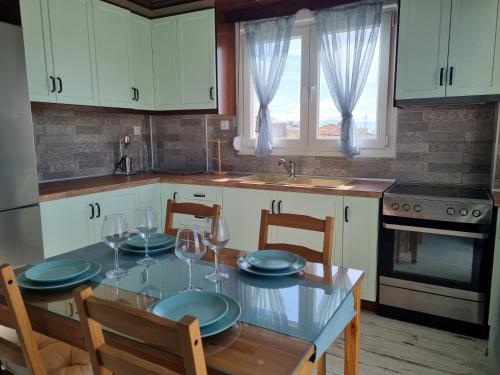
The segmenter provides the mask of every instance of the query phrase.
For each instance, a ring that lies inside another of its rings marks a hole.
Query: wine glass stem
[[[189,282],[188,289],[192,289],[192,266],[191,262],[188,262],[188,272]]]
[[[214,273],[218,273],[219,272],[218,261],[218,252],[215,248],[214,251]]]
[[[118,256],[119,251],[118,248],[114,248],[114,253],[115,257],[114,255],[115,261],[115,270],[119,269]]]
[[[149,236],[147,235],[145,235],[145,258],[148,259],[149,257]]]

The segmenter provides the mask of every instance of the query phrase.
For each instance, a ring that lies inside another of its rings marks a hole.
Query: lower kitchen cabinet
[[[161,219],[162,227],[164,229],[167,210],[167,202],[170,198],[176,200],[179,195],[179,186],[181,185],[174,184],[162,183],[160,190],[161,197],[160,195],[161,205]],[[174,224],[177,226],[179,223]]]
[[[164,228],[160,224],[163,223],[162,210],[161,191],[161,187],[160,183],[155,183],[157,184],[152,184],[140,186],[137,188],[137,192],[136,207],[137,209],[142,208],[142,209],[151,207],[155,209],[157,215],[160,228]]]
[[[42,228],[44,248],[44,257],[46,258],[61,254],[90,244],[94,233],[93,223],[91,220],[91,196],[79,196],[40,203],[41,212]]]
[[[277,198],[277,192],[275,191],[232,188],[223,188],[223,214],[229,226],[230,240],[228,247],[241,250],[250,251],[254,251],[258,249],[258,244],[260,225],[261,209],[267,209],[271,210],[273,202],[276,206]],[[276,229],[271,226],[268,239],[270,243],[276,241]]]
[[[111,214],[124,214],[128,222],[129,230],[133,230],[135,225],[136,187],[127,189],[121,189],[89,195],[60,199],[41,203],[41,212],[44,249],[44,257],[47,258],[95,243],[100,242],[102,222],[105,216]]]
[[[277,210],[281,213],[301,214],[323,219],[329,216],[333,217],[335,221],[333,247],[333,263],[339,266],[343,264],[342,243],[342,223],[343,196],[285,192],[278,192]],[[322,252],[324,233],[286,228],[278,228],[277,233],[277,242],[289,243],[308,247],[318,251]]]
[[[377,273],[378,231],[380,201],[376,198],[354,197],[344,196],[344,219],[342,249],[343,257],[343,266],[363,270],[365,273],[365,278],[362,285],[362,299],[372,301],[376,301]]]

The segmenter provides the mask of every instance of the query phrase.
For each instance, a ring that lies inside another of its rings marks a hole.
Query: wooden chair
[[[334,219],[328,216],[324,220],[305,215],[287,214],[270,214],[268,210],[263,209],[261,213],[261,218],[258,250],[272,249],[289,251],[301,256],[310,262],[321,263],[328,266],[332,266],[332,250],[334,227]],[[324,232],[323,249],[323,253],[304,246],[284,243],[268,243],[268,228],[270,225],[320,232]]]
[[[184,373],[188,375],[205,375],[207,372],[198,319],[186,315],[179,323],[165,319],[145,311],[134,308],[130,306],[97,298],[92,293],[91,288],[83,285],[76,289],[73,294],[75,299],[85,340],[89,353],[92,366],[96,375],[133,375],[137,374],[152,375],[165,375],[179,373],[112,346],[105,341],[102,328],[104,326],[128,336],[165,349],[169,352],[182,357],[184,366]]]
[[[84,351],[45,336],[33,332],[32,328],[12,267],[3,263],[0,267],[0,285],[7,305],[0,304],[0,309],[7,310],[10,319],[7,323],[14,328],[15,332],[7,327],[1,327],[2,335],[0,339],[0,356],[3,362],[8,362],[9,371],[26,372],[25,368],[33,375],[45,375],[54,373],[61,370],[66,374],[92,374],[88,357]],[[21,368],[12,370],[11,366]]]
[[[170,199],[167,202],[167,209],[164,233],[175,236],[177,233],[177,229],[173,228],[173,224],[174,214],[182,214],[191,215],[197,217],[206,217],[219,218],[221,210],[221,206],[215,203],[212,207],[200,204],[194,203],[178,203],[174,200]]]
[[[301,256],[310,262],[321,263],[329,268],[332,264],[332,250],[334,227],[334,219],[328,215],[324,220],[305,215],[289,214],[270,214],[269,210],[263,209],[261,213],[261,217],[258,250],[272,249],[289,251]],[[324,232],[323,247],[323,253],[304,246],[285,243],[268,243],[268,229],[270,225],[305,230],[320,232]],[[326,375],[326,352],[316,361],[317,371],[318,375]]]

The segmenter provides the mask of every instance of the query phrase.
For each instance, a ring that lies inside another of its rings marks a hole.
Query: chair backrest
[[[95,374],[102,375],[133,375],[137,374],[152,375],[163,375],[178,374],[175,371],[151,362],[133,354],[116,348],[106,343],[102,329],[103,326],[125,335],[165,349],[169,352],[182,357],[184,366],[184,373],[188,375],[203,375],[207,373],[198,320],[190,316],[186,316],[178,322],[159,317],[153,314],[121,303],[104,300],[93,296],[91,288],[83,285],[78,288],[73,292],[79,315],[83,333],[93,369]]]
[[[200,217],[204,217],[219,218],[221,210],[221,206],[217,204],[210,206],[194,203],[178,203],[174,200],[170,199],[167,202],[167,210],[165,224],[165,228],[164,232],[167,234],[174,235],[174,237],[177,233],[177,229],[173,227],[174,214],[183,214],[195,216]]]
[[[0,267],[0,283],[7,306],[1,305],[0,309],[8,310],[10,318],[10,324],[16,331],[20,345],[19,346],[3,338],[0,338],[0,357],[10,361],[20,366],[25,367],[34,375],[46,375],[46,371],[44,366],[26,309],[12,267],[8,264],[2,264]]]
[[[307,261],[319,263],[330,266],[332,265],[332,250],[334,227],[334,219],[328,215],[324,220],[305,215],[289,214],[288,213],[270,214],[268,210],[263,209],[261,213],[261,218],[259,238],[258,250],[273,249],[290,251],[305,258]],[[324,232],[323,249],[322,253],[313,249],[303,246],[285,243],[268,243],[268,227],[271,225],[319,232]]]

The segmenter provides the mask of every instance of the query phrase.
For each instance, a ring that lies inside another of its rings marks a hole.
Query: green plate
[[[51,283],[62,282],[77,277],[86,271],[91,267],[91,263],[87,261],[75,259],[63,259],[59,260],[56,260],[40,263],[32,267],[25,272],[25,277],[32,281],[42,283]]]
[[[262,250],[260,251],[256,251],[248,254],[246,257],[247,262],[251,264],[251,265],[260,269],[272,271],[281,270],[289,268],[299,260],[297,255],[287,251],[277,250]]]
[[[150,236],[149,245],[151,248],[156,247],[161,247],[173,241],[175,241],[175,237],[162,233],[155,233]],[[144,249],[145,245],[145,241],[143,237],[139,235],[134,236],[129,238],[127,242],[128,245],[135,248]]]

